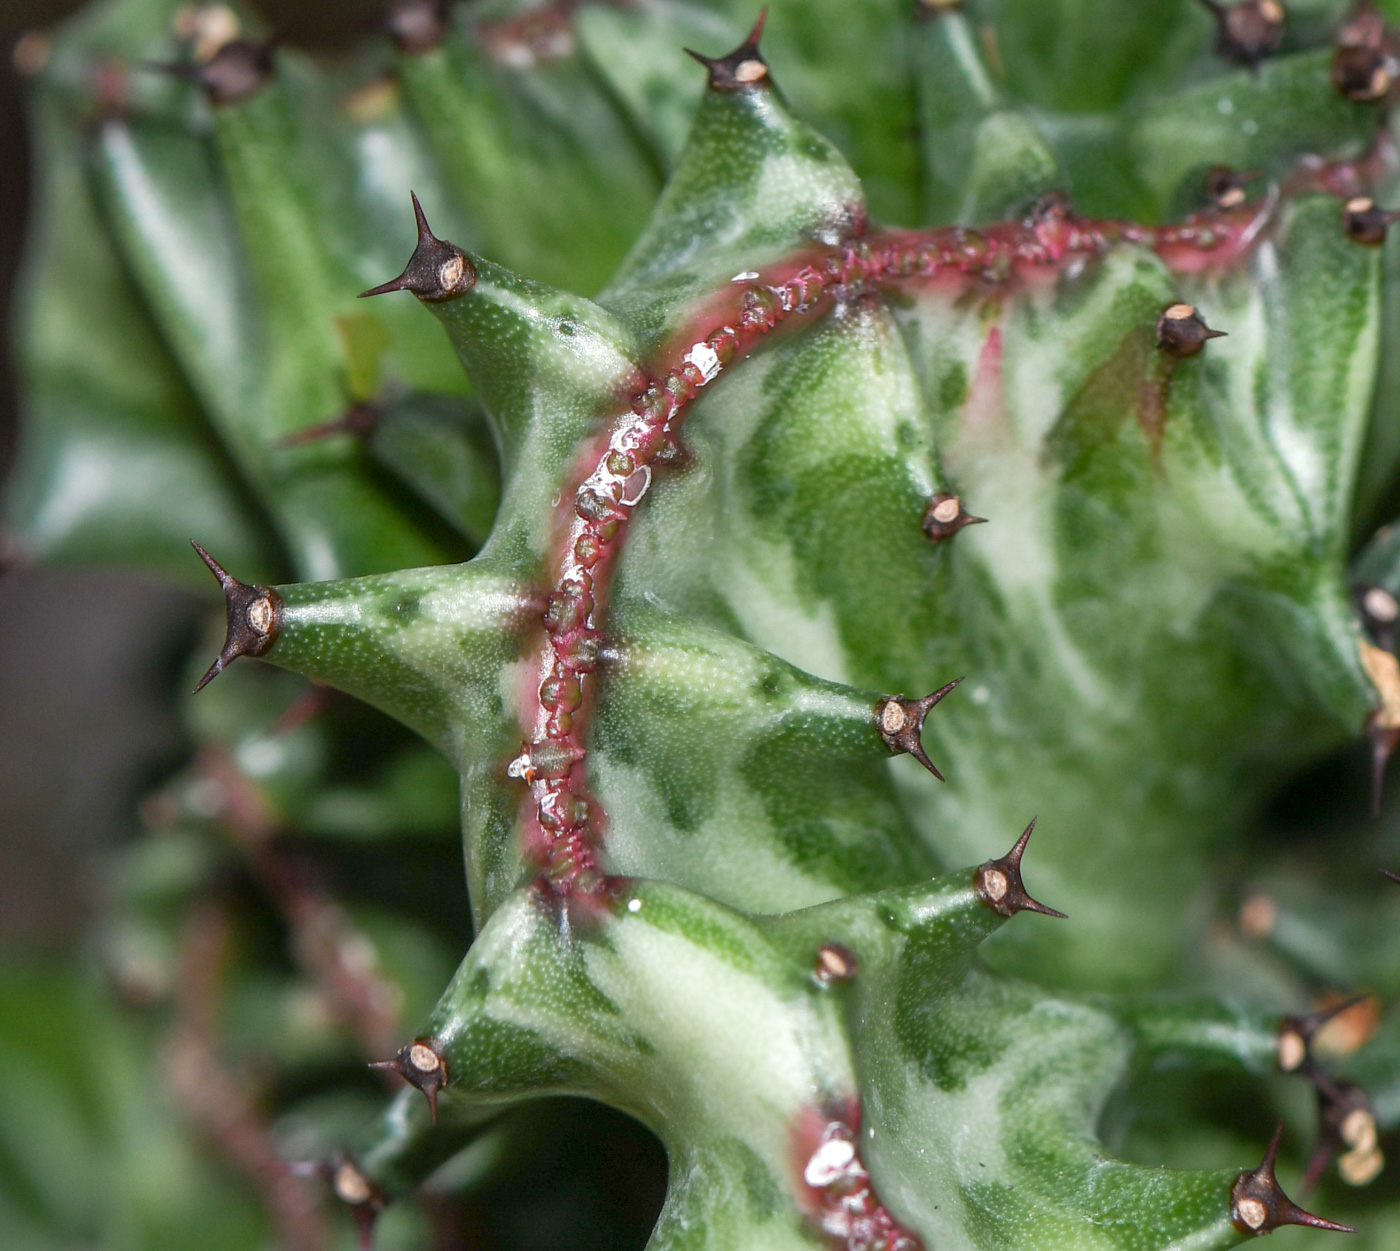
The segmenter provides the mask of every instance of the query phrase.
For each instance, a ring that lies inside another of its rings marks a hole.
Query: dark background
[[[0,950],[16,955],[54,954],[67,948],[81,929],[94,891],[86,879],[101,863],[94,853],[122,834],[141,786],[175,758],[180,744],[166,693],[175,656],[192,642],[206,602],[165,586],[105,571],[59,572],[12,568],[0,575]],[[23,31],[56,23],[81,7],[81,0],[0,0],[0,485],[13,458],[17,417],[16,382],[9,354],[15,280],[21,257],[29,195],[28,154],[24,128],[24,82],[12,64],[12,49]],[[384,6],[373,0],[271,0],[258,6],[280,39],[325,47],[356,37]]]

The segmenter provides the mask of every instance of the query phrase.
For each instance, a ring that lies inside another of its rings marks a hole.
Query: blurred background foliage
[[[237,989],[219,1011],[249,1069],[232,1075],[201,1070],[199,1048],[168,1037],[141,1005],[198,992],[199,971],[176,969],[167,934],[101,923],[114,894],[181,925],[173,908],[183,886],[212,870],[206,858],[225,836],[221,760],[238,752],[291,810],[332,759],[341,785],[318,791],[318,810],[302,814],[309,865],[255,864],[235,850],[216,871],[220,903],[184,922],[183,941],[216,963],[260,934],[286,938],[267,896],[289,900],[334,896],[353,916],[356,943],[335,958],[390,961],[418,1002],[381,1004],[377,1055],[398,1046],[399,1023],[425,1014],[471,939],[469,909],[462,883],[455,774],[396,724],[347,698],[317,724],[334,726],[335,741],[275,722],[308,695],[307,683],[260,667],[239,667],[192,726],[178,711],[195,676],[185,670],[199,639],[218,650],[209,599],[144,574],[20,568],[0,553],[0,848],[0,1247],[226,1251],[268,1245],[268,1222],[256,1188],[231,1173],[221,1152],[196,1148],[170,1094],[181,1078],[216,1096],[220,1080],[312,1111],[318,1127],[354,1132],[381,1104],[386,1085],[364,1069],[359,1048],[312,998],[282,1003],[255,981]],[[376,1230],[383,1248],[622,1248],[644,1244],[664,1194],[665,1162],[658,1143],[635,1122],[600,1106],[558,1099],[478,1144],[419,1206],[397,1205]],[[49,26],[82,7],[76,0],[7,0],[0,7],[0,310],[7,344],[32,185],[22,77],[10,54],[25,32]],[[257,5],[279,36],[298,45],[333,49],[359,37],[383,7],[374,0],[276,0]],[[257,1040],[279,1035],[288,1055],[322,1046],[328,1033],[342,1035],[305,1090],[267,1090]],[[13,461],[18,406],[12,364],[0,351],[0,481]],[[396,876],[386,876],[355,835],[378,834],[388,821],[400,832]],[[295,1118],[277,1127],[280,1149],[309,1156],[323,1148]],[[220,742],[217,726],[230,715],[253,733],[241,743]],[[285,945],[274,942],[251,961],[275,971],[286,962]],[[120,853],[153,824],[167,830],[133,858]],[[411,910],[425,922],[422,931],[396,930],[388,914]],[[351,1219],[338,1211],[333,1244],[356,1245]],[[475,1169],[491,1177],[462,1199],[460,1182]],[[361,784],[378,769],[383,786],[373,796]],[[249,1145],[236,1123],[220,1131]],[[265,1167],[252,1142],[249,1166]]]

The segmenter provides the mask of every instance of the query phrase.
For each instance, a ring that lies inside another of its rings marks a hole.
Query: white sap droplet
[[[822,1228],[824,1232],[837,1238],[848,1239],[852,1231],[853,1223],[851,1215],[843,1206],[823,1213],[822,1220]]]
[[[627,910],[631,913],[635,913],[639,912],[642,906],[642,900],[634,897],[627,902]]]
[[[513,778],[524,778],[530,766],[530,758],[527,750],[511,761],[507,767],[507,775]]]
[[[804,1171],[804,1180],[813,1187],[824,1187],[842,1178],[855,1158],[855,1145],[847,1139],[835,1138],[821,1144],[809,1160]]]
[[[736,283],[749,282],[757,279],[761,276],[758,271],[749,270],[736,274],[730,281]]]
[[[687,363],[694,365],[702,374],[702,385],[707,384],[719,373],[722,367],[716,352],[708,343],[701,342],[692,346],[683,359]]]

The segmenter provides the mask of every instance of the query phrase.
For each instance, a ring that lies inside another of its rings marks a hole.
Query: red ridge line
[[[801,1175],[800,1192],[802,1206],[834,1247],[844,1251],[925,1251],[923,1240],[899,1222],[877,1193],[859,1150],[860,1107],[854,1099],[843,1113],[826,1120],[815,1109],[799,1116],[794,1128],[795,1162]]]
[[[794,254],[758,273],[740,274],[711,299],[691,323],[700,330],[680,333],[663,352],[645,387],[581,455],[572,496],[566,492],[559,509],[563,542],[544,619],[546,635],[530,738],[506,771],[530,785],[533,803],[522,814],[525,853],[553,889],[563,895],[597,896],[607,883],[597,855],[606,814],[585,786],[583,741],[600,653],[606,595],[631,516],[652,482],[653,466],[675,454],[678,429],[692,400],[778,328],[869,290],[897,285],[982,284],[991,292],[1013,281],[1049,277],[1071,263],[1096,257],[1117,242],[1152,248],[1174,272],[1193,273],[1229,265],[1247,252],[1273,217],[1277,196],[1261,202],[1200,213],[1179,223],[1158,227],[1078,218],[1061,202],[1050,198],[1026,221],[1002,223],[983,229],[948,228],[923,232],[888,232]],[[1287,189],[1333,188],[1342,167],[1318,166]]]

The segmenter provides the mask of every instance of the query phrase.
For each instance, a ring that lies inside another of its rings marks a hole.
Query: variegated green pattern
[[[1339,3],[1295,3],[1285,53],[1251,72],[1217,63],[1208,13],[1185,0],[970,0],[963,6],[772,4],[761,48],[771,72],[721,91],[681,52],[739,45],[754,15],[726,0],[461,6],[427,50],[376,42],[336,63],[278,47],[266,83],[219,106],[187,80],[140,67],[190,58],[174,0],[108,0],[65,28],[33,93],[44,173],[20,336],[29,418],[7,516],[33,559],[201,573],[180,551],[191,532],[241,579],[280,586],[274,664],[375,706],[432,745],[305,704],[291,676],[230,672],[190,715],[200,750],[134,843],[104,946],[115,964],[182,984],[180,921],[240,855],[276,897],[279,841],[361,855],[369,902],[333,915],[370,947],[335,951],[386,992],[376,1026],[433,1041],[448,1073],[436,1121],[413,1089],[373,1116],[367,1089],[270,1094],[282,1155],[351,1161],[364,1193],[328,1175],[387,1246],[428,1245],[403,1199],[435,1174],[480,1185],[552,1094],[600,1100],[644,1123],[666,1147],[671,1179],[651,1248],[1223,1249],[1247,1236],[1230,1190],[1268,1136],[1244,1119],[1223,1128],[1184,1104],[1149,1125],[1154,1081],[1174,1070],[1298,1112],[1302,1080],[1276,1075],[1279,1016],[1322,986],[1393,993],[1397,901],[1307,879],[1284,857],[1250,850],[1250,882],[1274,908],[1266,944],[1225,943],[1208,923],[1252,815],[1285,777],[1380,724],[1388,704],[1371,645],[1393,650],[1363,591],[1400,595],[1395,536],[1383,530],[1348,572],[1353,530],[1388,507],[1398,453],[1385,358],[1394,339],[1393,257],[1346,237],[1337,193],[1392,190],[1383,106],[1341,99],[1328,76]],[[512,763],[534,732],[545,610],[585,458],[690,338],[711,333],[745,285],[928,225],[988,261],[838,284],[707,379],[627,524],[605,595],[602,652],[582,707],[585,787],[607,888],[570,896],[540,873],[527,787]],[[229,959],[230,1050],[301,1077],[355,1056],[352,1013],[328,1024],[296,997],[319,958],[292,940],[303,974],[269,966],[249,923]],[[1259,173],[1249,208],[1202,218],[1208,242],[1126,243],[1117,227],[1052,265],[997,264],[1004,221],[1060,211],[1041,194],[1062,191],[1085,216],[1159,223],[1204,207],[1204,171],[1221,163]],[[1,1129],[0,1229],[42,1245],[179,1246],[189,1215],[175,1204],[135,1234],[52,1197]],[[410,188],[476,277],[450,299],[354,298],[400,268],[413,245]],[[1027,877],[1070,920],[1006,919],[974,883],[1034,815]],[[945,783],[885,746],[876,709],[963,677],[922,731]],[[1400,1121],[1394,1021],[1354,1064],[1383,1130]],[[1158,316],[1184,301],[1229,336],[1180,361],[1157,346]],[[162,1119],[122,1156],[123,1113],[111,1113],[83,1141],[128,1163],[172,1132]],[[940,492],[989,520],[935,543],[920,525]],[[1393,1201],[1376,1198],[1356,1218],[1376,1248],[1400,1225]],[[452,881],[455,772],[469,903]],[[451,930],[469,907],[475,936],[454,978]],[[1343,829],[1350,868],[1385,849]],[[120,92],[93,74],[114,57],[127,67]]]

